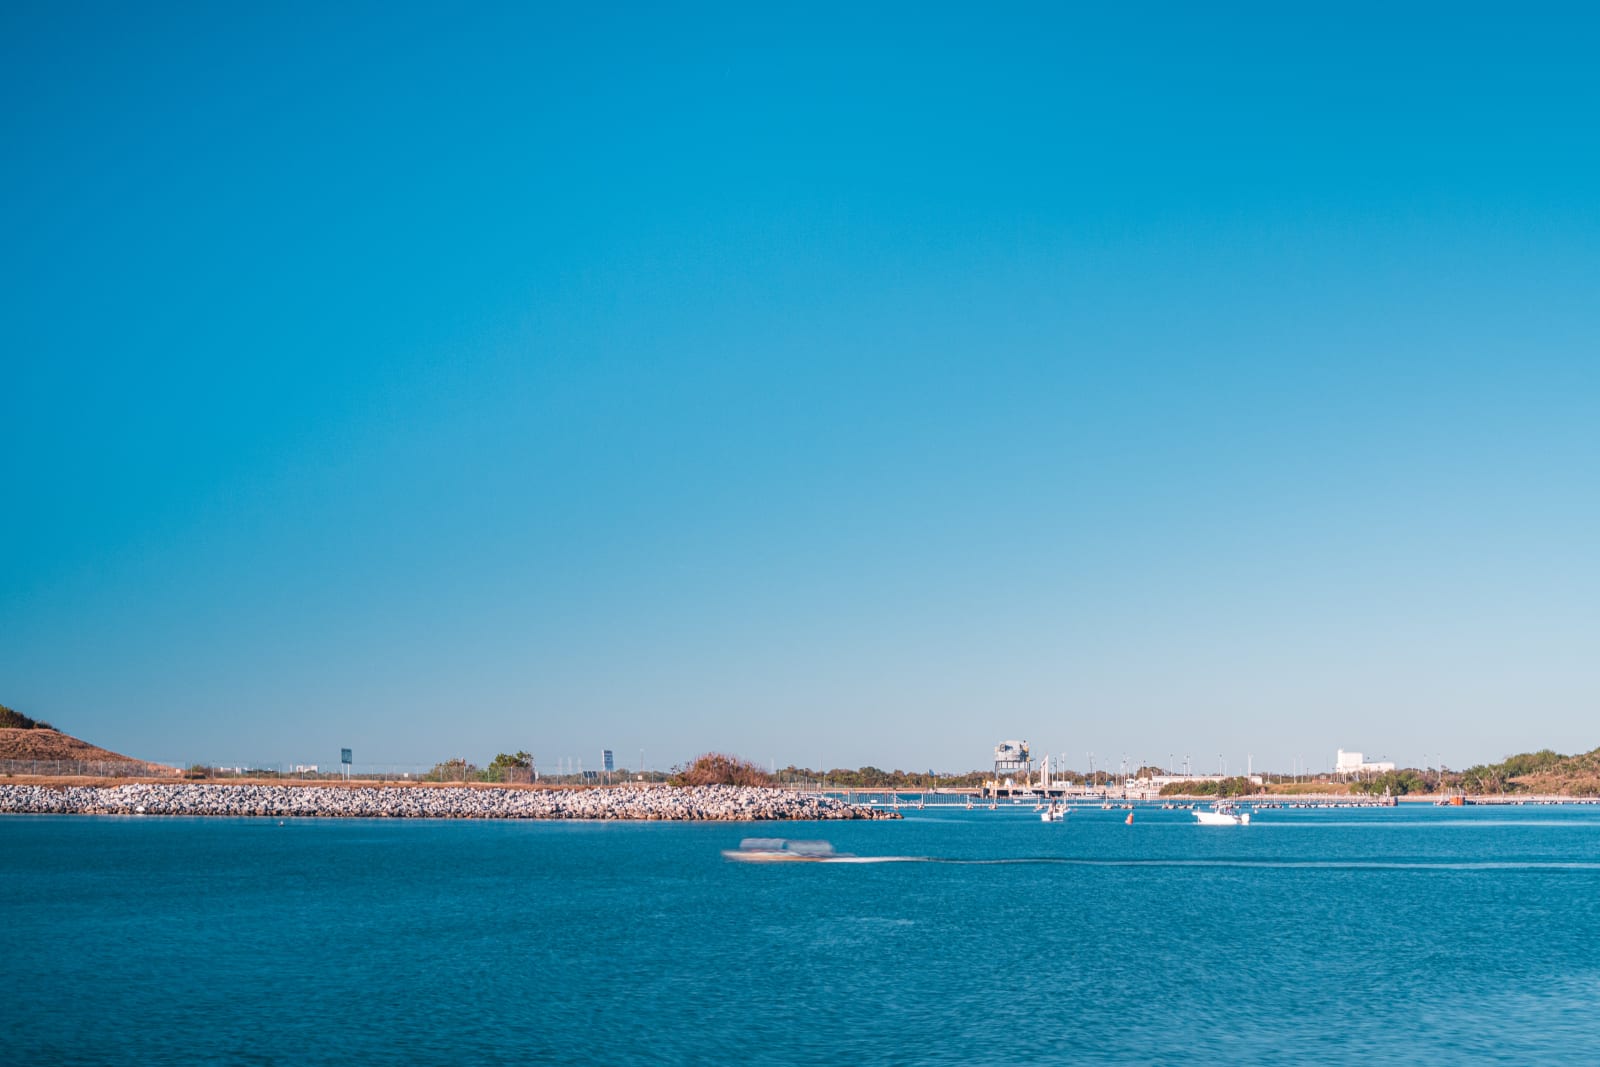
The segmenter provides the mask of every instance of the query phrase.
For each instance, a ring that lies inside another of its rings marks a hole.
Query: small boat
[[[1051,804],[1049,807],[1040,812],[1041,821],[1048,823],[1064,821],[1067,813],[1065,807],[1057,804]]]
[[[1199,825],[1221,826],[1226,825],[1248,825],[1251,817],[1249,812],[1240,810],[1230,802],[1222,801],[1213,805],[1212,810],[1197,810],[1193,813]]]
[[[723,850],[723,855],[726,859],[744,862],[823,862],[847,857],[847,854],[836,853],[829,842],[817,840],[790,840],[779,838],[748,838],[741,840],[738,850]]]

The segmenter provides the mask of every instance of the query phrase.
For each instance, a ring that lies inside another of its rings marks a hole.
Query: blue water
[[[0,817],[0,868],[7,902],[0,943],[11,987],[0,1001],[0,1053],[8,1063],[652,1063],[829,1064],[1327,1062],[1353,1055],[1435,1063],[1591,1061],[1600,1051],[1600,809],[1447,810],[1403,807],[1392,811],[1264,811],[1249,828],[1200,828],[1182,812],[1077,812],[1063,825],[1043,825],[1029,810],[929,813],[894,823],[762,824],[631,824]],[[855,854],[1022,861],[763,866],[728,863],[719,854],[747,834],[824,838]]]

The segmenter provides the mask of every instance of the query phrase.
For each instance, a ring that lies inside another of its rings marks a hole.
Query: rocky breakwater
[[[108,786],[60,786],[0,784],[0,814],[85,814],[276,817],[438,818],[715,821],[820,820],[900,818],[897,814],[822,796],[771,789],[726,786],[541,790],[461,787],[436,788],[415,786],[349,787],[179,783]]]

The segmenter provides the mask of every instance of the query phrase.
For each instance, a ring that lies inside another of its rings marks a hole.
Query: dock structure
[[[1465,796],[1462,803],[1467,806],[1535,806],[1558,805],[1600,805],[1600,797],[1590,796],[1572,796],[1556,794],[1536,795],[1495,794]]]
[[[1038,782],[1034,780],[1032,755],[1028,741],[1005,740],[994,747],[993,778],[984,782],[979,795],[990,800],[1008,799],[1063,800],[1073,797],[1086,798],[1088,785],[1075,789],[1069,781],[1051,781],[1051,757],[1047,754],[1041,762]]]

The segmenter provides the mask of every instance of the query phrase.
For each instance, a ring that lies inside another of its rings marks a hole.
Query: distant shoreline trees
[[[1412,769],[1385,772],[1372,777],[1350,783],[1351,792],[1380,796],[1383,795],[1402,796],[1412,793],[1426,793],[1431,789],[1421,773]]]
[[[1266,786],[1254,783],[1248,777],[1237,776],[1216,780],[1195,780],[1172,782],[1162,787],[1159,796],[1205,796],[1228,797],[1244,796],[1267,792]]]

